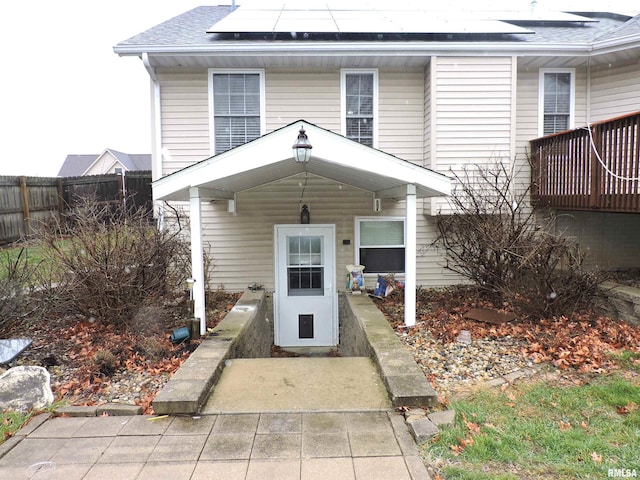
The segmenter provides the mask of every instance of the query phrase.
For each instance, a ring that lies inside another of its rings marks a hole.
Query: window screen
[[[557,72],[553,73],[544,73],[544,105],[543,134],[548,135],[569,129],[570,124],[571,100],[571,73],[565,72]]]
[[[214,129],[215,141],[215,153],[218,154],[248,142],[260,136],[260,76],[256,74],[213,74]]]
[[[405,269],[405,255],[404,220],[363,220],[358,220],[359,236],[358,252],[359,256],[359,263],[365,266],[365,273],[402,273]]]
[[[368,73],[366,74],[346,74],[345,78],[346,104],[346,137],[368,146],[373,146],[374,81],[373,74]]]

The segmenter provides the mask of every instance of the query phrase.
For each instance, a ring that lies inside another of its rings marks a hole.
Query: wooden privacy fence
[[[76,206],[81,198],[90,196],[101,202],[124,206],[129,209],[143,208],[152,214],[151,171],[133,171],[124,175],[114,174],[66,178],[52,177],[0,176],[0,244],[10,243],[32,235],[40,226],[49,224],[55,220],[64,222],[64,212]]]
[[[534,205],[573,210],[593,210],[607,212],[640,212],[640,111],[624,116],[593,124],[591,126],[552,135],[531,141],[532,163],[532,200]]]

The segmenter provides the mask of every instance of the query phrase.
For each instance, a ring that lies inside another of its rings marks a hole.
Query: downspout
[[[150,77],[150,95],[151,117],[151,131],[152,181],[159,179],[163,173],[162,143],[161,132],[161,105],[160,86],[155,68],[151,66],[148,53],[143,52],[141,56],[142,62]],[[158,220],[158,228],[163,229],[164,225],[164,216],[161,201],[154,202],[154,207]]]

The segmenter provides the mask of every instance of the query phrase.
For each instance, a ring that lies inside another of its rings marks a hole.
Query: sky
[[[120,57],[113,52],[113,46],[168,19],[201,5],[231,5],[231,0],[58,0],[4,0],[0,5],[0,41],[3,64],[0,70],[0,175],[56,176],[67,154],[100,154],[107,148],[134,154],[151,153],[150,87],[148,75],[139,58]],[[559,8],[577,6],[581,10],[594,8],[633,11],[640,11],[638,0],[538,0],[538,8]],[[478,0],[449,0],[454,5],[478,5]],[[504,0],[509,7],[518,4],[527,7],[531,0]],[[488,2],[495,10],[498,0]],[[310,5],[308,0],[301,5]]]

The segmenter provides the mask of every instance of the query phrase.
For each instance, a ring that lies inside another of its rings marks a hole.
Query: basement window
[[[376,217],[374,218],[356,218],[356,263],[365,266],[365,273],[405,273],[405,218],[389,217]]]

